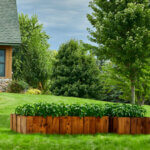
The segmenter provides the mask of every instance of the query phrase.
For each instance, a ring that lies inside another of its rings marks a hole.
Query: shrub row
[[[76,116],[83,117],[87,116],[100,117],[104,116],[119,117],[144,117],[146,110],[141,106],[126,104],[108,104],[104,105],[92,104],[70,104],[72,105],[61,103],[62,104],[48,103],[36,103],[34,104],[26,104],[22,106],[18,106],[15,110],[15,114],[19,115],[28,116],[45,116],[43,117],[51,116],[55,117],[62,116]]]

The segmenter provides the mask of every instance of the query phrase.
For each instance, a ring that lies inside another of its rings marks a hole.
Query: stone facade
[[[6,92],[7,88],[9,84],[12,80],[13,79],[0,79],[0,92]]]

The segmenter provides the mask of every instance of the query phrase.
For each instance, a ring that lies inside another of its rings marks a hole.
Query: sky
[[[87,37],[88,33],[87,31],[87,27],[90,27],[90,24],[87,19],[86,15],[91,11],[89,7],[88,6],[90,0],[17,0],[18,13],[22,13],[27,14],[30,16],[34,15],[32,14],[37,14],[39,19],[39,22],[43,24],[44,25],[44,29],[49,36],[51,37],[49,41],[50,46],[51,45],[50,49],[54,50],[58,50],[59,46],[63,43],[68,41],[69,39],[74,38],[72,39],[82,40],[87,43],[89,43],[89,41]]]

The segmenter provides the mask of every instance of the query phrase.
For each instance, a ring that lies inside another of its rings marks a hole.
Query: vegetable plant
[[[18,115],[31,116],[45,116],[43,117],[51,116],[55,117],[64,116],[75,116],[84,117],[88,116],[99,117],[107,116],[114,117],[144,117],[146,111],[142,106],[127,104],[108,104],[104,105],[92,104],[66,104],[62,103],[58,104],[52,103],[37,103],[33,104],[26,104],[22,106],[19,106],[15,109],[15,113]]]

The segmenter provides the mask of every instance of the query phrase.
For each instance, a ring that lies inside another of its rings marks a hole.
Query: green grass
[[[76,136],[68,135],[39,135],[41,134],[27,135],[17,134],[17,133],[10,131],[9,124],[9,117],[10,113],[13,113],[16,106],[21,105],[26,103],[43,102],[43,101],[48,102],[53,102],[60,103],[58,102],[71,103],[99,103],[103,104],[107,102],[105,102],[86,99],[63,97],[62,97],[43,95],[36,96],[36,95],[11,94],[10,94],[6,93],[1,93],[0,96],[0,150],[55,150],[111,150],[150,150],[150,135],[122,135],[108,134],[86,135],[74,135]],[[147,110],[148,113],[145,115],[150,116],[150,106],[144,106]]]

